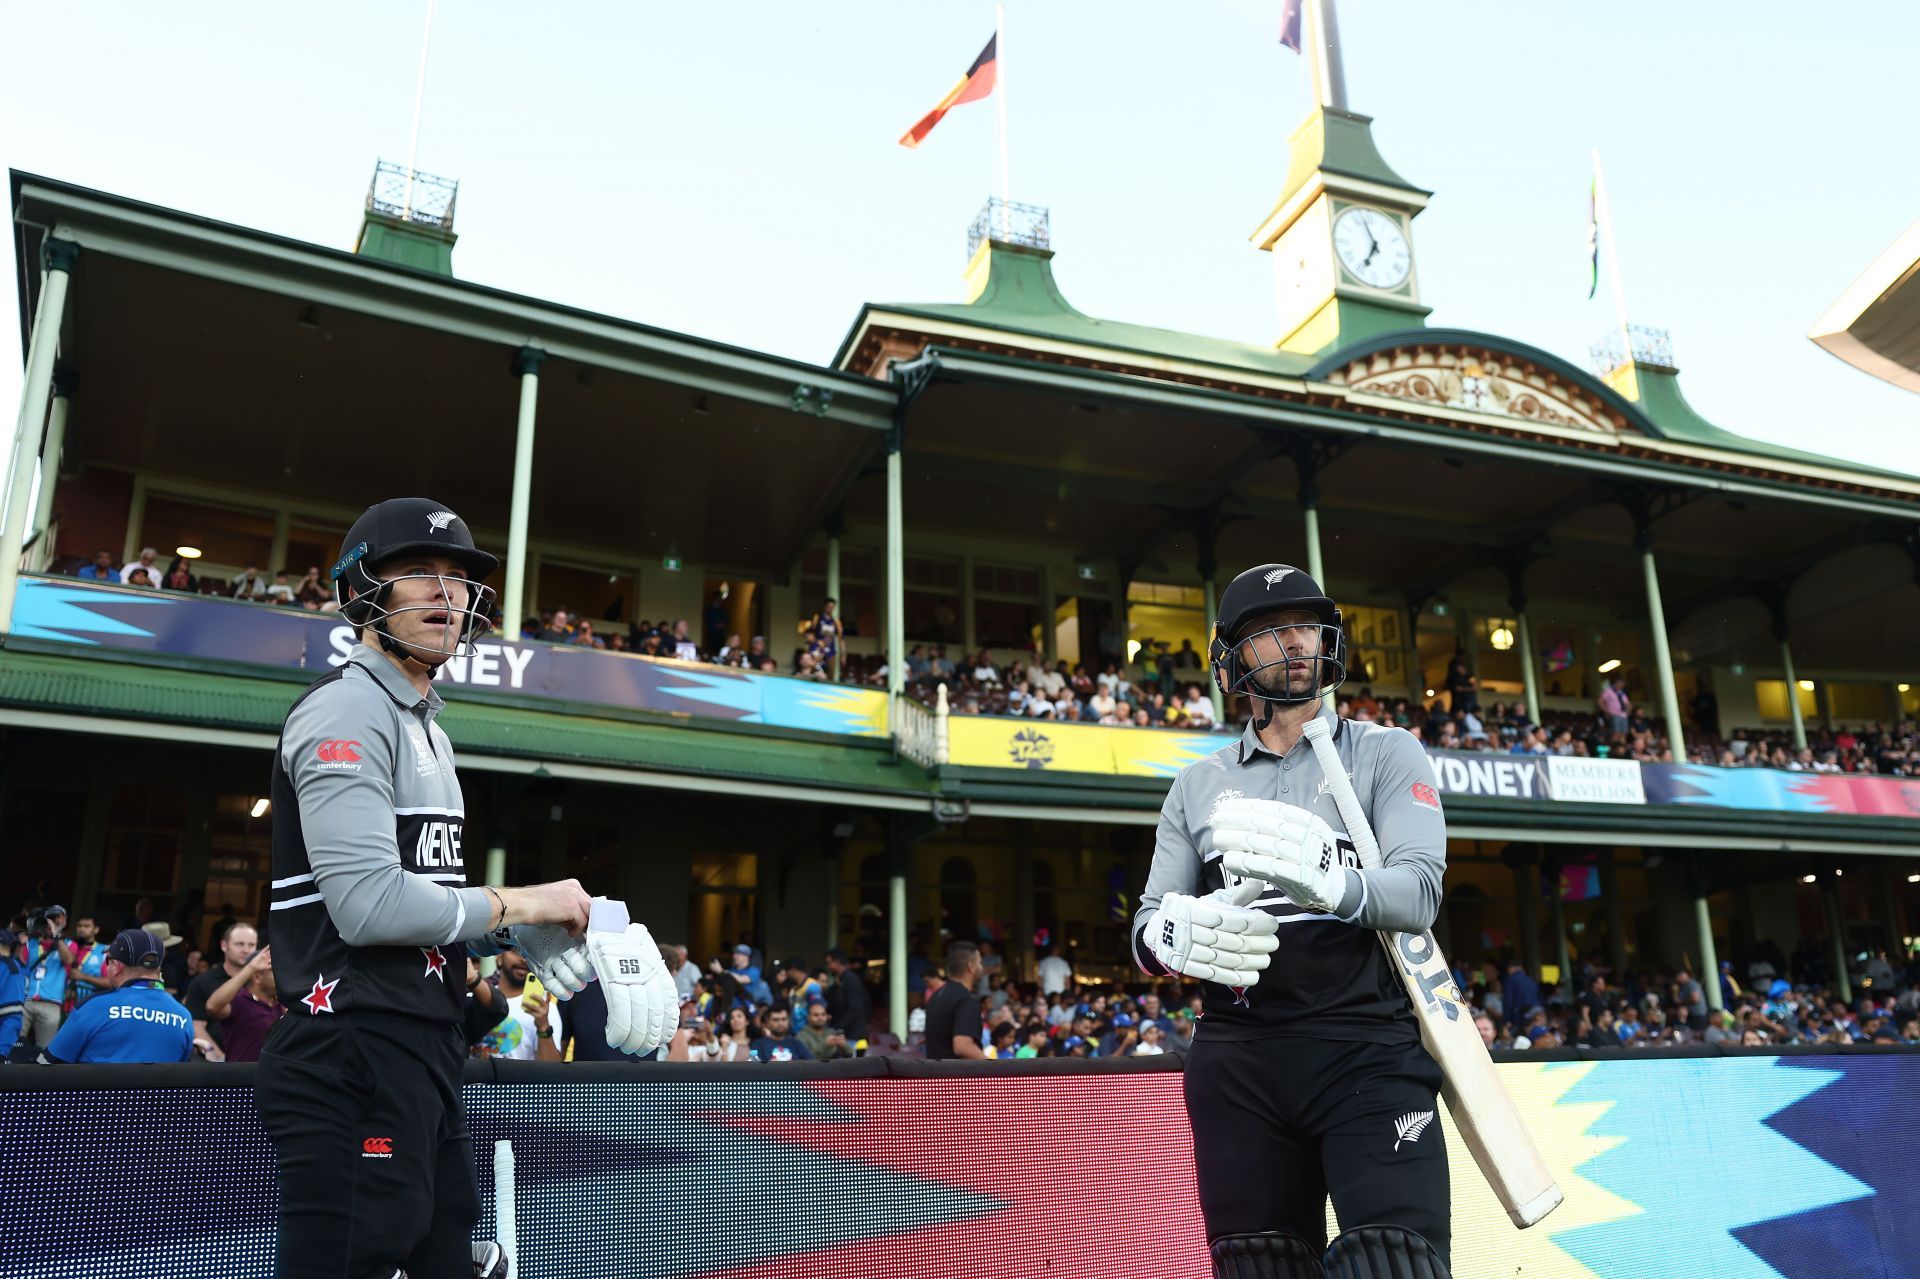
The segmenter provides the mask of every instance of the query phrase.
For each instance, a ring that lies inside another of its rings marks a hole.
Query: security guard
[[[131,928],[118,934],[105,951],[109,988],[77,1007],[38,1058],[41,1063],[149,1063],[185,1062],[191,1059],[193,1040],[192,1020],[185,1007],[164,989],[161,967],[164,947],[152,933]]]
[[[1218,1275],[1241,1279],[1285,1279],[1323,1273],[1324,1205],[1330,1193],[1342,1226],[1378,1228],[1398,1273],[1444,1274],[1450,1238],[1448,1167],[1435,1109],[1442,1073],[1422,1045],[1411,1005],[1376,936],[1378,930],[1425,932],[1438,914],[1445,860],[1445,824],[1424,751],[1412,734],[1387,726],[1336,720],[1321,700],[1345,679],[1346,643],[1339,610],[1307,574],[1286,564],[1264,564],[1237,575],[1223,596],[1210,656],[1221,690],[1250,697],[1254,717],[1238,740],[1179,772],[1163,806],[1150,873],[1135,921],[1135,959],[1148,974],[1178,973],[1200,979],[1207,1006],[1183,1075],[1201,1205]],[[1303,727],[1316,716],[1330,722],[1334,746],[1379,840],[1383,865],[1364,871]],[[1338,1273],[1338,1246],[1324,1258],[1325,1271]]]
[[[360,630],[343,666],[316,681],[291,709],[275,753],[271,783],[274,874],[269,924],[281,997],[289,1010],[267,1039],[256,1077],[257,1108],[278,1152],[281,1208],[276,1275],[282,1277],[463,1279],[480,1270],[482,1245],[469,1244],[480,1206],[460,1100],[467,953],[518,946],[548,989],[563,997],[585,987],[601,957],[580,940],[595,905],[575,879],[519,889],[468,886],[463,854],[464,802],[431,680],[448,658],[468,654],[486,628],[494,591],[478,583],[498,567],[452,510],[427,498],[399,498],[373,505],[352,526],[332,575],[341,615]],[[658,985],[642,954],[608,995],[643,1000],[629,1051],[656,1048]],[[630,932],[607,934],[608,947],[623,954]],[[657,947],[635,926],[659,969]]]

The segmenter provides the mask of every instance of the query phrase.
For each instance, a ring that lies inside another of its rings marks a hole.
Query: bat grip
[[[1324,720],[1316,718],[1307,722],[1303,731],[1321,767],[1363,869],[1378,869],[1382,863],[1378,844]]]

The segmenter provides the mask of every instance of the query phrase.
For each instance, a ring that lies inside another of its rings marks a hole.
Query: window
[[[149,493],[140,527],[140,542],[159,551],[159,562],[163,567],[171,561],[176,547],[184,545],[198,548],[203,552],[202,564],[222,570],[243,568],[250,563],[269,571],[276,519],[272,513],[221,508]],[[330,567],[338,551],[324,561],[323,567]]]
[[[972,571],[974,594],[973,602],[975,645],[980,648],[1031,649],[1038,639],[1045,615],[1042,605],[1042,574],[1037,568],[975,563]]]
[[[904,628],[907,641],[928,641],[942,643],[960,643],[964,637],[960,616],[960,565],[958,560],[908,556],[904,562]]]
[[[1401,616],[1398,610],[1351,605],[1342,611],[1349,649],[1346,682],[1350,688],[1375,685],[1406,686],[1405,664],[1406,658]],[[1422,693],[1425,689],[1413,689],[1413,693]]]
[[[1517,619],[1510,617],[1482,617],[1474,620],[1473,627],[1477,674],[1481,689],[1493,693],[1518,694],[1524,690],[1524,676],[1522,668],[1522,652],[1519,646]]]
[[[1153,583],[1135,580],[1128,584],[1127,598],[1130,603],[1163,605],[1168,607],[1201,610],[1205,608],[1204,588],[1200,587]]]
[[[612,629],[621,630],[633,619],[637,593],[634,575],[613,569],[585,567],[558,562],[542,557],[537,584],[539,609],[567,608],[575,618],[594,622],[598,631],[603,623],[614,624]]]
[[[1776,679],[1762,679],[1754,681],[1758,712],[1763,720],[1786,721],[1791,718],[1785,681]],[[1816,696],[1811,681],[1802,681],[1796,692],[1803,720],[1811,722],[1818,719]]]

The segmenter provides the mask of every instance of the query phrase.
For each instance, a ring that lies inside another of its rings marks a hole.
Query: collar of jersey
[[[418,691],[386,656],[363,643],[356,643],[348,655],[348,664],[358,666],[365,670],[396,703],[407,710],[415,709],[424,704],[431,712],[437,712],[445,705],[436,692],[430,688],[424,698]]]
[[[1238,762],[1244,765],[1257,756],[1262,754],[1281,759],[1260,742],[1250,719],[1247,724],[1238,743]],[[1323,704],[1317,718],[1333,723],[1333,740],[1338,743],[1346,722],[1337,718],[1332,710]],[[1296,747],[1305,743],[1304,735]]]

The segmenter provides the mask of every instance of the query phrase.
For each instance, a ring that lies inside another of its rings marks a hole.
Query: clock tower
[[[1420,326],[1431,309],[1420,303],[1410,224],[1432,194],[1407,182],[1388,166],[1372,141],[1369,117],[1348,111],[1332,0],[1305,0],[1303,52],[1312,67],[1316,106],[1289,138],[1290,164],[1280,199],[1252,237],[1256,246],[1273,254],[1281,325],[1280,349],[1306,354],[1323,352],[1377,335]]]

